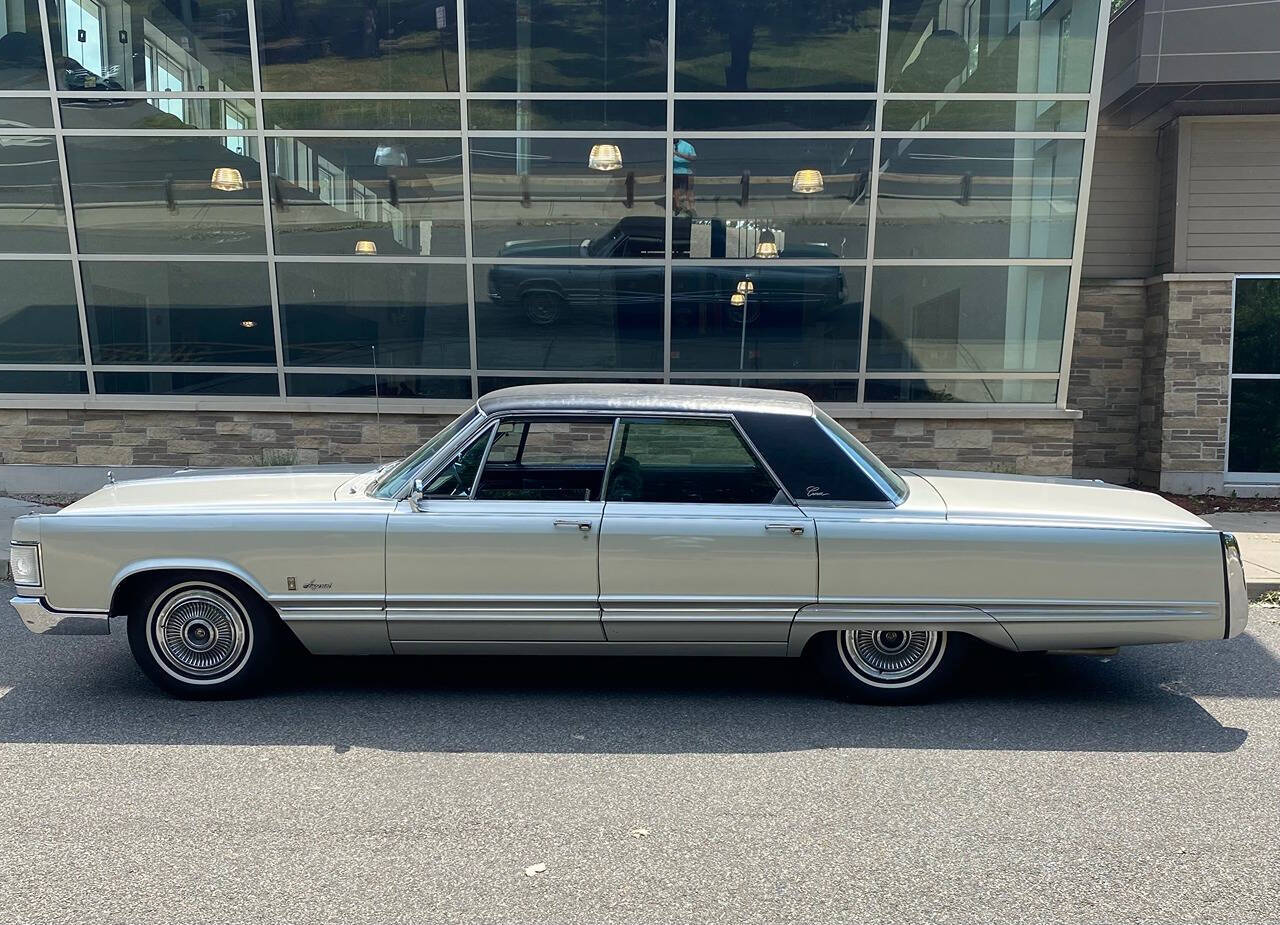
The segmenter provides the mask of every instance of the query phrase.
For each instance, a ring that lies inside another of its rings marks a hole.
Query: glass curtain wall
[[[541,381],[670,381],[794,388],[831,403],[1056,403],[1079,263],[1080,198],[1096,87],[1095,48],[1104,2],[1094,0],[289,0],[0,0],[0,310],[0,395],[235,396],[457,403],[503,385]]]

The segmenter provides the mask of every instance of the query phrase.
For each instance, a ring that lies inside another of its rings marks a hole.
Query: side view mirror
[[[417,478],[413,481],[411,493],[409,499],[411,507],[415,512],[419,512],[422,508],[422,503],[425,487],[422,478]]]

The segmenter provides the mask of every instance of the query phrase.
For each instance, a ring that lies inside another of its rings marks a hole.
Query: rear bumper
[[[1226,617],[1223,637],[1232,638],[1243,632],[1248,622],[1249,595],[1242,557],[1236,538],[1230,532],[1222,532],[1221,537],[1224,565]]]
[[[37,634],[62,635],[109,635],[109,623],[108,614],[104,612],[76,612],[52,610],[43,598],[18,596],[11,599],[10,603],[30,631]]]

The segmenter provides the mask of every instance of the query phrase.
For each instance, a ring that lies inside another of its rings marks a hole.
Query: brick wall
[[[190,412],[66,410],[0,410],[0,464],[206,467],[371,462],[377,458],[378,429],[372,414],[194,411]],[[1072,470],[1072,420],[1017,420],[855,419],[842,422],[892,465],[996,471],[1008,473],[1070,475]],[[382,454],[385,459],[403,456],[427,440],[447,420],[446,416],[382,414]]]

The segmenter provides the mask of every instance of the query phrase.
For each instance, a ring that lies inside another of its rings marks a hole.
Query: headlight
[[[32,544],[21,544],[13,543],[10,547],[10,554],[9,561],[11,574],[15,585],[37,586],[41,584],[41,573],[39,555],[39,546]]]

